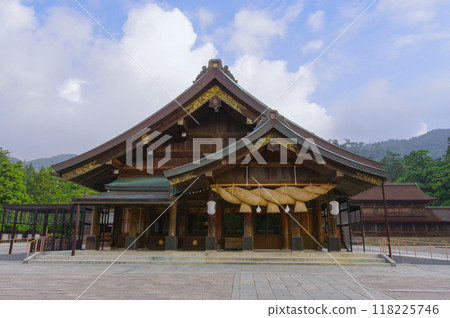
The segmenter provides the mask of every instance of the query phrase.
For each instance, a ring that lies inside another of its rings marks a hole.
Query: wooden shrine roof
[[[211,60],[208,66],[204,68],[191,86],[168,104],[141,122],[113,139],[85,153],[60,163],[52,165],[56,172],[66,180],[71,180],[101,191],[105,184],[113,182],[116,178],[113,173],[114,167],[110,164],[112,160],[125,153],[126,141],[147,128],[155,129],[162,125],[169,127],[190,115],[185,109],[201,99],[204,94],[210,90],[219,89],[236,104],[235,108],[250,121],[262,120],[273,110],[239,86],[227,67],[222,67],[221,60]],[[350,167],[384,178],[386,174],[380,163],[358,155],[328,142],[301,127],[288,119],[284,119],[283,125],[278,125],[279,129],[302,138],[312,138],[321,151],[329,158],[333,158]],[[252,134],[257,136],[265,124],[257,126]],[[73,175],[81,176],[74,181]],[[264,116],[260,116],[263,112]]]
[[[416,201],[429,202],[437,200],[437,199],[428,195],[421,190],[419,186],[415,183],[385,183],[385,193],[386,201]],[[382,201],[382,191],[381,187],[374,187],[364,191],[351,197],[350,200],[355,201],[361,202]]]
[[[273,129],[278,131],[286,137],[289,138],[295,138],[298,144],[302,145],[307,137],[305,137],[294,130],[285,123],[278,117],[267,119],[250,133],[246,137],[252,144]],[[223,152],[226,156],[229,152],[229,149],[234,149],[236,152],[247,147],[241,138],[233,144],[207,156],[202,158],[200,162],[190,163],[173,169],[167,170],[164,173],[166,177],[170,178],[181,174],[185,174],[195,170],[201,169],[209,165],[215,164],[216,166],[220,166],[222,159],[211,160],[210,158],[218,157],[216,153]],[[325,158],[335,161],[360,171],[363,171],[376,176],[387,177],[386,171],[378,167],[359,162],[335,152],[322,145],[317,145],[321,155]],[[245,154],[249,153],[248,148]]]

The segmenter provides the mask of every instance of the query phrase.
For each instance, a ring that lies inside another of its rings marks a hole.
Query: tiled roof
[[[431,211],[444,222],[450,222],[450,207],[446,206],[447,207],[427,207],[427,209]]]
[[[431,202],[437,199],[425,194],[416,183],[385,183],[385,193],[386,201],[422,201]],[[374,187],[355,195],[350,198],[353,201],[382,201],[382,191],[381,187]]]

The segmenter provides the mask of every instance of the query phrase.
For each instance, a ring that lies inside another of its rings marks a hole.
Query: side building
[[[385,183],[385,195],[390,232],[392,236],[407,237],[437,237],[450,236],[450,207],[443,207],[425,206],[436,200],[436,198],[431,197],[422,191],[418,185],[414,183]],[[364,234],[367,236],[373,236],[386,237],[386,227],[384,207],[381,187],[374,187],[351,197],[350,205],[359,206],[364,226]],[[361,227],[353,232],[360,232],[355,234],[361,235]]]

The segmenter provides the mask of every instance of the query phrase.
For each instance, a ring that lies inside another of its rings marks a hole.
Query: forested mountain
[[[446,153],[447,147],[447,140],[450,135],[450,129],[434,129],[420,136],[407,139],[392,139],[385,141],[372,143],[354,142],[347,139],[345,143],[341,144],[336,140],[331,140],[331,142],[358,154],[379,161],[390,151],[404,155],[408,155],[411,151],[420,150],[429,150],[429,156],[435,159],[442,157]]]
[[[43,166],[43,168],[47,168],[54,164],[56,164],[74,157],[77,156],[74,154],[59,154],[61,155],[57,155],[47,158],[42,158],[36,159],[29,161],[22,161],[23,165],[25,166],[32,165],[36,171],[39,171]],[[13,157],[9,157],[9,159],[12,163],[16,163],[19,162],[19,159]]]

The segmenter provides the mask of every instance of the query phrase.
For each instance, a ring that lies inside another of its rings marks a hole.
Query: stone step
[[[240,255],[130,255],[124,254],[122,255],[118,254],[116,255],[77,255],[73,257],[69,255],[37,255],[36,258],[39,259],[39,258],[66,259],[72,258],[83,259],[87,258],[92,259],[114,259],[118,257],[130,259],[169,258],[177,259],[190,258],[234,258],[238,259],[245,258],[284,259],[300,259],[309,258],[330,259],[334,258],[339,259],[346,259],[350,260],[355,259],[363,259],[368,260],[379,259],[379,257],[362,257],[358,256],[352,257],[344,257],[337,255],[330,254],[333,256],[327,254],[319,255],[302,255],[292,256],[284,257],[286,256],[268,255],[250,255],[246,254]]]
[[[291,263],[310,262],[335,263],[336,261],[340,263],[384,263],[384,259],[357,259],[359,258],[349,259],[313,258],[281,259],[282,258],[170,258],[154,257],[152,258],[119,258],[118,261],[123,262],[173,262],[177,261],[180,262],[184,261],[199,262],[226,262],[230,261],[235,262],[264,262]],[[92,262],[90,261],[107,262],[112,263],[118,258],[37,258],[31,261],[45,261],[49,262],[52,261],[56,262],[63,261]]]
[[[287,258],[310,257],[330,257],[328,253],[324,252],[275,252],[271,253],[265,252],[196,252],[174,251],[126,251],[124,254],[123,251],[77,251],[75,257],[117,257],[121,255],[124,257],[159,257],[157,256],[166,257],[272,257]],[[333,252],[330,254],[334,257],[345,258],[379,258],[378,254],[361,253],[337,252]],[[38,255],[37,257],[47,257],[51,256],[56,257],[71,257],[70,251],[56,251],[54,252],[45,252]]]
[[[328,261],[328,262],[313,260],[288,261],[270,260],[215,260],[173,260],[119,260],[114,263],[117,264],[188,264],[266,264],[289,265],[339,265],[334,261]],[[75,259],[71,260],[52,260],[41,259],[32,261],[29,263],[42,263],[65,264],[110,264],[115,260],[79,260]],[[356,261],[352,262],[339,261],[339,264],[347,266],[350,265],[363,265],[378,266],[376,265],[388,266],[387,262],[360,262]]]
[[[94,263],[103,264],[115,262],[123,264],[124,263],[205,263],[256,264],[336,264],[336,261],[342,264],[350,265],[353,264],[357,265],[365,264],[370,265],[383,264],[387,264],[385,259],[376,254],[348,253],[332,253],[333,259],[328,253],[322,252],[300,252],[290,253],[286,252],[270,253],[246,252],[227,253],[217,252],[154,252],[136,251],[123,253],[119,251],[77,251],[76,256],[71,256],[70,251],[59,251],[55,252],[47,252],[39,254],[29,261],[31,263]],[[120,255],[120,259],[116,260]]]

